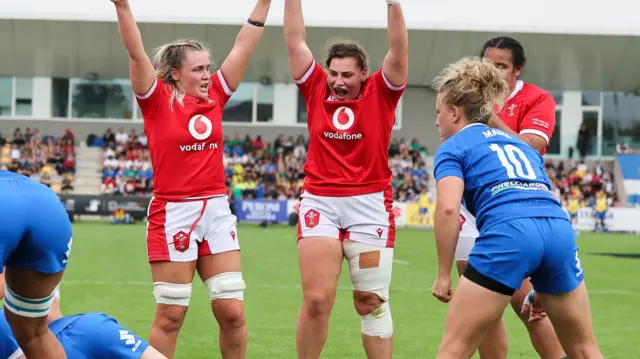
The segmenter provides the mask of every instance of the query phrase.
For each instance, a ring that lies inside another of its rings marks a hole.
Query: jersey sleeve
[[[314,59],[308,70],[305,73],[300,79],[294,79],[295,82],[303,96],[307,102],[313,97],[316,91],[323,82],[326,82],[326,74],[324,70],[318,62]]]
[[[220,69],[211,76],[213,94],[215,95],[220,102],[223,107],[232,96],[235,93],[230,88],[227,83],[225,78]]]
[[[150,90],[146,94],[142,95],[135,94],[137,103],[140,107],[142,114],[143,118],[147,120],[152,119],[155,111],[163,101],[167,101],[167,107],[168,103],[167,89],[168,85],[156,78]]]
[[[395,108],[397,105],[406,88],[407,85],[405,84],[398,86],[393,85],[386,77],[382,68],[373,75],[373,76],[378,84],[382,95],[386,103],[391,106]]]
[[[542,137],[548,145],[553,134],[555,126],[555,120],[556,104],[554,98],[547,93],[543,93],[537,98],[522,118],[519,127],[520,131],[519,134],[533,134]]]
[[[464,180],[463,168],[463,164],[460,158],[460,154],[456,151],[454,143],[455,139],[452,138],[444,142],[437,151],[434,162],[434,174],[436,182],[445,177],[452,176],[458,177]]]

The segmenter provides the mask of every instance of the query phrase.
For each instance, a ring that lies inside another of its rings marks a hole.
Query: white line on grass
[[[89,286],[93,285],[102,286],[142,286],[151,288],[154,284],[151,282],[139,281],[108,281],[86,280],[63,280],[61,285],[78,285],[82,286],[85,285]],[[640,290],[624,290],[608,289],[596,290],[592,289],[587,292],[590,294],[605,295],[640,295]],[[284,284],[280,285],[276,284],[247,284],[247,288],[276,289],[290,289],[301,290],[301,285],[297,284]],[[403,292],[431,292],[431,288],[417,287],[404,287],[392,286],[390,291]],[[337,290],[346,291],[352,291],[352,286],[339,286]]]
[[[401,265],[410,265],[410,262],[396,259],[393,259],[393,263]]]

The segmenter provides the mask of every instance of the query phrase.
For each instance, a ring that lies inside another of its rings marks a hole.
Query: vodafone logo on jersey
[[[350,129],[355,122],[355,115],[352,109],[351,108],[344,106],[337,108],[333,115],[332,123],[334,128],[340,131],[346,131]],[[324,136],[331,139],[346,140],[359,140],[363,138],[361,133],[354,134],[337,132],[333,132],[325,131]]]
[[[334,112],[333,119],[333,124],[336,129],[341,130],[347,130],[354,124],[355,120],[355,115],[353,111],[349,108],[344,106],[339,108]]]
[[[197,140],[204,140],[208,138],[211,134],[213,129],[213,125],[211,121],[206,117],[202,115],[196,115],[191,118],[189,122],[188,128],[191,135]]]
[[[189,120],[188,129],[191,136],[197,141],[204,141],[211,136],[213,129],[213,122],[204,115],[195,115]],[[180,145],[180,151],[201,151],[206,149],[213,150],[218,150],[218,143],[195,142],[195,143],[184,145]]]

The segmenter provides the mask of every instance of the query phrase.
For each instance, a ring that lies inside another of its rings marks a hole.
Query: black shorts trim
[[[474,283],[491,291],[499,293],[505,295],[509,296],[513,296],[516,290],[510,287],[496,281],[480,273],[472,266],[468,264],[464,272],[463,276]]]

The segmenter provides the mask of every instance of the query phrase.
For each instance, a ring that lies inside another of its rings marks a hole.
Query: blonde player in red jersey
[[[308,112],[308,127],[310,135],[307,162],[304,169],[306,174],[299,212],[298,250],[303,292],[303,300],[297,323],[297,343],[298,358],[318,358],[326,341],[329,315],[334,302],[343,258],[349,263],[355,309],[361,319],[362,339],[367,358],[391,358],[393,349],[393,330],[389,301],[389,289],[391,280],[395,227],[392,205],[391,172],[388,165],[388,150],[398,102],[405,88],[408,74],[408,33],[399,1],[387,0],[389,51],[380,70],[370,75],[364,50],[351,42],[337,42],[330,47],[324,69],[314,58],[305,41],[305,28],[300,0],[285,0],[284,30],[292,75],[305,99]]]
[[[251,56],[260,41],[271,0],[258,0],[247,24],[243,26],[230,53],[217,71],[212,72],[210,54],[202,44],[193,40],[180,40],[164,45],[156,51],[153,64],[146,54],[140,32],[136,24],[127,0],[112,0],[115,4],[122,40],[129,55],[131,83],[144,118],[144,130],[148,138],[153,168],[154,196],[150,203],[148,213],[147,240],[148,258],[151,266],[156,302],[156,314],[150,330],[149,343],[170,359],[174,356],[177,338],[189,305],[192,289],[191,285],[196,270],[208,289],[213,313],[220,327],[219,346],[223,358],[242,358],[246,356],[247,336],[243,300],[245,284],[242,276],[236,219],[229,209],[222,157],[223,151],[222,116],[224,106],[241,82]]]
[[[551,95],[537,86],[523,82],[519,77],[526,63],[526,59],[522,45],[515,39],[507,37],[497,37],[486,42],[480,52],[483,57],[492,61],[502,72],[510,88],[511,93],[502,109],[492,117],[491,125],[520,138],[542,154],[544,154],[552,136],[555,125],[555,101]],[[549,319],[544,316],[535,316],[536,320],[530,320],[530,311],[523,311],[523,302],[533,287],[528,278],[513,296],[511,302],[512,307],[526,326],[534,347],[542,359],[559,359],[566,356]],[[475,218],[462,206],[461,211],[461,229],[455,255],[457,268],[460,275],[465,271],[470,252],[479,234],[475,224]],[[489,329],[479,349],[481,358],[501,359],[507,357],[507,333],[502,317],[495,326]]]

